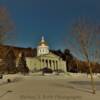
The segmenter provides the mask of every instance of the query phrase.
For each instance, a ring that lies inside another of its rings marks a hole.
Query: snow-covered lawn
[[[39,74],[34,73],[25,76],[20,74],[10,75],[4,75],[4,78],[0,80],[0,84],[2,83],[2,85],[0,85],[0,96],[0,100],[100,100],[100,77],[97,77],[100,75],[95,75],[94,77],[96,86],[96,90],[97,90],[95,95],[94,96],[91,92],[90,77],[85,74],[77,74],[69,73],[57,75],[49,75],[41,76],[43,75],[39,73]],[[7,83],[6,81],[7,79],[11,79],[12,82],[11,83]],[[4,81],[7,84],[3,84]]]

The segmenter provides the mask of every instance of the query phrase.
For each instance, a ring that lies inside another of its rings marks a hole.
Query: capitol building
[[[28,67],[30,71],[40,70],[46,67],[52,69],[53,71],[57,70],[61,70],[65,72],[66,70],[66,62],[60,57],[51,52],[50,52],[49,48],[50,49],[48,44],[45,40],[43,36],[42,37],[37,47],[37,56],[35,57],[26,57],[26,62]]]

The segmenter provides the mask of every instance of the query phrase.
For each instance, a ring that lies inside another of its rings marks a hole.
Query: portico
[[[41,68],[47,67],[53,69],[54,70],[58,70],[58,69],[60,65],[58,64],[60,64],[58,59],[56,57],[56,59],[48,57],[44,57],[42,56],[40,60],[41,66]]]
[[[47,55],[48,54],[44,55],[38,57],[40,61],[41,65],[41,68],[47,67],[52,69],[53,70],[58,70],[60,68],[62,59],[59,57],[51,53],[50,53]]]

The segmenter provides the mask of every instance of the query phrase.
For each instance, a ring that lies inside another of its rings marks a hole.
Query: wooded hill
[[[71,54],[70,50],[66,49],[62,52],[61,50],[51,50],[49,51],[59,56],[65,61],[66,61],[66,69],[67,71],[76,73],[78,72],[85,73],[89,73],[89,70],[88,65],[86,61],[82,61],[77,58],[76,58]],[[17,47],[5,45],[0,45],[0,59],[4,59],[4,61],[6,57],[7,58],[10,59],[10,63],[14,63],[13,64],[15,63],[11,60],[15,60],[14,59],[16,60],[19,54],[19,53],[23,53],[24,55],[24,57],[33,57],[37,56],[37,49],[35,48],[27,48]],[[96,73],[100,73],[100,64],[92,62],[91,63],[92,67],[92,71]],[[2,67],[0,67],[0,71],[1,70],[4,70],[4,64]],[[11,57],[7,57],[8,54],[8,52]],[[0,66],[1,66],[2,65],[0,61]],[[5,63],[6,63],[8,62],[5,61]],[[25,68],[27,66],[26,64]],[[12,51],[13,53],[10,52]],[[15,59],[14,57],[15,55]],[[7,65],[5,64],[5,66]],[[10,66],[12,66],[11,64]],[[6,71],[6,67],[5,68]],[[13,69],[12,67],[11,69]]]

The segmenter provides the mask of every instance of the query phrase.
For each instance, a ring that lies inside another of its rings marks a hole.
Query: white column
[[[48,68],[50,68],[50,63],[48,59]]]
[[[57,71],[57,61],[55,61],[56,69]]]
[[[55,64],[54,63],[55,63],[53,59],[52,63],[53,62],[53,68],[55,71]]]
[[[54,70],[53,61],[51,59],[51,69]]]
[[[57,70],[56,67],[56,59],[54,62],[55,70]]]
[[[58,71],[58,61],[56,61],[56,68]]]

